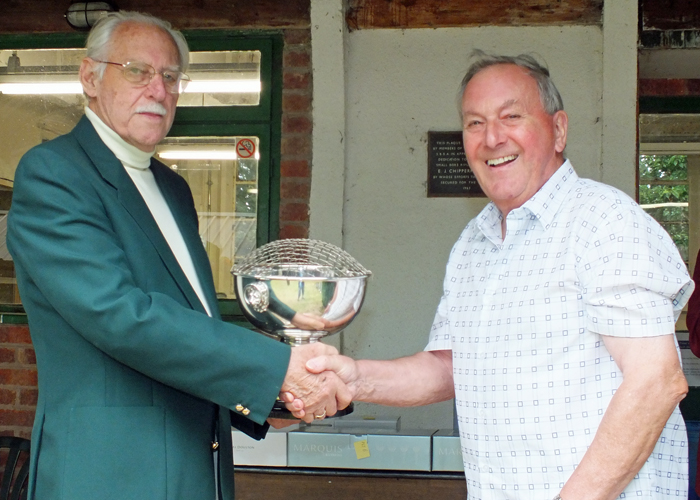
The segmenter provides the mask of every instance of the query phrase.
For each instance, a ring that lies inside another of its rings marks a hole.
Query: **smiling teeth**
[[[514,160],[517,158],[517,155],[509,155],[511,156],[507,156],[499,158],[486,161],[487,165],[492,166],[497,166],[506,162]]]

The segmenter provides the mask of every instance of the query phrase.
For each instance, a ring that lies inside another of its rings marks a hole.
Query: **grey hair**
[[[128,11],[111,12],[99,20],[90,31],[86,44],[87,56],[94,60],[106,60],[112,45],[114,33],[119,26],[126,23],[131,23],[151,26],[159,28],[169,34],[177,48],[179,56],[180,71],[186,72],[189,64],[189,47],[182,33],[174,29],[169,22],[147,14]],[[96,64],[95,72],[96,76],[101,79],[104,73],[107,64]]]
[[[489,67],[502,64],[513,64],[525,69],[528,73],[537,83],[541,101],[545,111],[550,115],[564,109],[563,101],[560,94],[550,76],[549,69],[545,66],[537,61],[532,55],[526,54],[521,54],[517,56],[509,56],[488,54],[481,50],[475,49],[470,56],[477,59],[468,69],[461,83],[460,90],[460,99],[463,94],[470,80],[479,72]]]

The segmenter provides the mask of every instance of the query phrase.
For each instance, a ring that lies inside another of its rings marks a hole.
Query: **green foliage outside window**
[[[688,216],[688,203],[689,199],[687,175],[687,155],[640,155],[639,166],[639,202],[642,207],[663,226],[673,239],[685,261],[688,262],[688,241],[689,237]]]

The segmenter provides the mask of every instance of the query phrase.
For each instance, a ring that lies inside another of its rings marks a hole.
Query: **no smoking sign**
[[[256,148],[255,144],[252,140],[248,139],[242,139],[237,142],[236,147],[237,154],[241,158],[249,158],[253,156]]]

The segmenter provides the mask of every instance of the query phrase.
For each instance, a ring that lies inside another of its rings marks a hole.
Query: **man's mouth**
[[[513,161],[518,158],[518,155],[511,155],[502,157],[494,159],[488,160],[487,159],[486,164],[489,166],[499,166]]]

